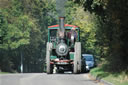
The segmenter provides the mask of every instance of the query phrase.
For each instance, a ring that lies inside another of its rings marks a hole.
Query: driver
[[[76,41],[77,36],[77,32],[75,26],[73,27],[72,28],[70,32],[68,32],[68,37],[70,40],[73,36]]]
[[[69,43],[72,45],[75,43],[77,37],[77,33],[75,25],[73,28],[72,26],[72,30],[71,28],[70,32],[68,32]]]

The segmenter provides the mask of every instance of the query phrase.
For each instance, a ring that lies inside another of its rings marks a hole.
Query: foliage
[[[31,22],[33,21],[29,19],[29,16],[25,15],[23,15],[19,6],[19,4],[15,5],[12,9],[1,9],[3,10],[1,14],[2,18],[1,16],[1,26],[0,28],[1,36],[3,36],[3,43],[0,47],[0,48],[7,49],[14,49],[19,47],[20,45],[29,44],[29,41],[30,31],[34,24],[34,22]],[[16,4],[16,3],[17,2],[13,3]],[[16,10],[17,9],[19,10]]]
[[[95,18],[93,14],[90,14],[88,11],[86,12],[85,13],[82,7],[78,7],[76,13],[74,14],[74,18],[75,18],[73,22],[73,24],[75,24],[81,28],[81,39],[83,50],[82,48],[83,53],[94,53],[95,49],[94,47],[96,42],[96,40],[95,36],[96,34],[95,35],[96,28],[96,26],[94,22],[93,21],[94,17]]]
[[[105,57],[105,59],[109,62],[108,67],[109,65],[109,70],[114,71],[120,71],[127,70],[128,68],[128,59],[127,54],[128,56],[127,42],[128,35],[127,33],[128,29],[127,29],[128,27],[126,23],[127,23],[128,11],[127,5],[128,1],[126,0],[84,0],[75,0],[75,3],[77,3],[81,6],[83,6],[85,11],[88,11],[93,14],[94,12],[96,19],[95,18],[93,22],[95,22],[97,26],[96,27],[96,37],[97,43],[98,44],[94,45],[99,47],[99,54],[101,57]]]
[[[42,43],[41,34],[40,28],[38,24],[36,24],[37,22],[35,18],[36,17],[34,17],[25,11],[23,6],[22,2],[16,0],[12,0],[7,3],[9,3],[9,7],[3,8],[5,7],[1,7],[0,17],[0,33],[3,39],[3,44],[0,44],[0,63],[0,67],[2,71],[8,71],[13,72],[11,71],[15,70],[19,71],[20,64],[20,60],[21,52],[25,54],[24,56],[25,62],[29,62],[27,61],[30,60],[25,58],[27,57],[31,59],[32,62],[36,57],[35,58],[35,53],[32,54],[31,51],[37,50],[38,50],[39,44]],[[31,48],[28,47],[32,47],[37,49],[35,49],[27,50]],[[4,1],[1,1],[1,5],[3,3],[4,5]],[[31,63],[27,63],[25,64],[29,64]],[[26,49],[24,48],[27,47]],[[39,51],[41,50],[40,48]],[[26,54],[24,53],[27,52]],[[39,56],[38,54],[37,56]]]

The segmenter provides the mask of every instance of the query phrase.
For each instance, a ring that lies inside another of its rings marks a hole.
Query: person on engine
[[[71,43],[73,44],[76,40],[77,36],[77,32],[75,27],[72,27],[71,31],[69,32],[68,33],[68,38],[69,38]]]

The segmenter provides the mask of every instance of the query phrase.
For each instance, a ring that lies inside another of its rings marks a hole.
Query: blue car
[[[91,54],[82,54],[83,58],[85,58],[86,68],[87,72],[88,71],[92,68],[95,67],[95,60],[93,55]]]

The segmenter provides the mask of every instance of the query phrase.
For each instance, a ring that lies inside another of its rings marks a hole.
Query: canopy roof
[[[77,29],[79,29],[78,26],[73,25],[65,24],[65,29],[72,29],[70,28],[75,27]],[[53,26],[48,26],[48,29],[59,29],[59,25],[51,25]]]

